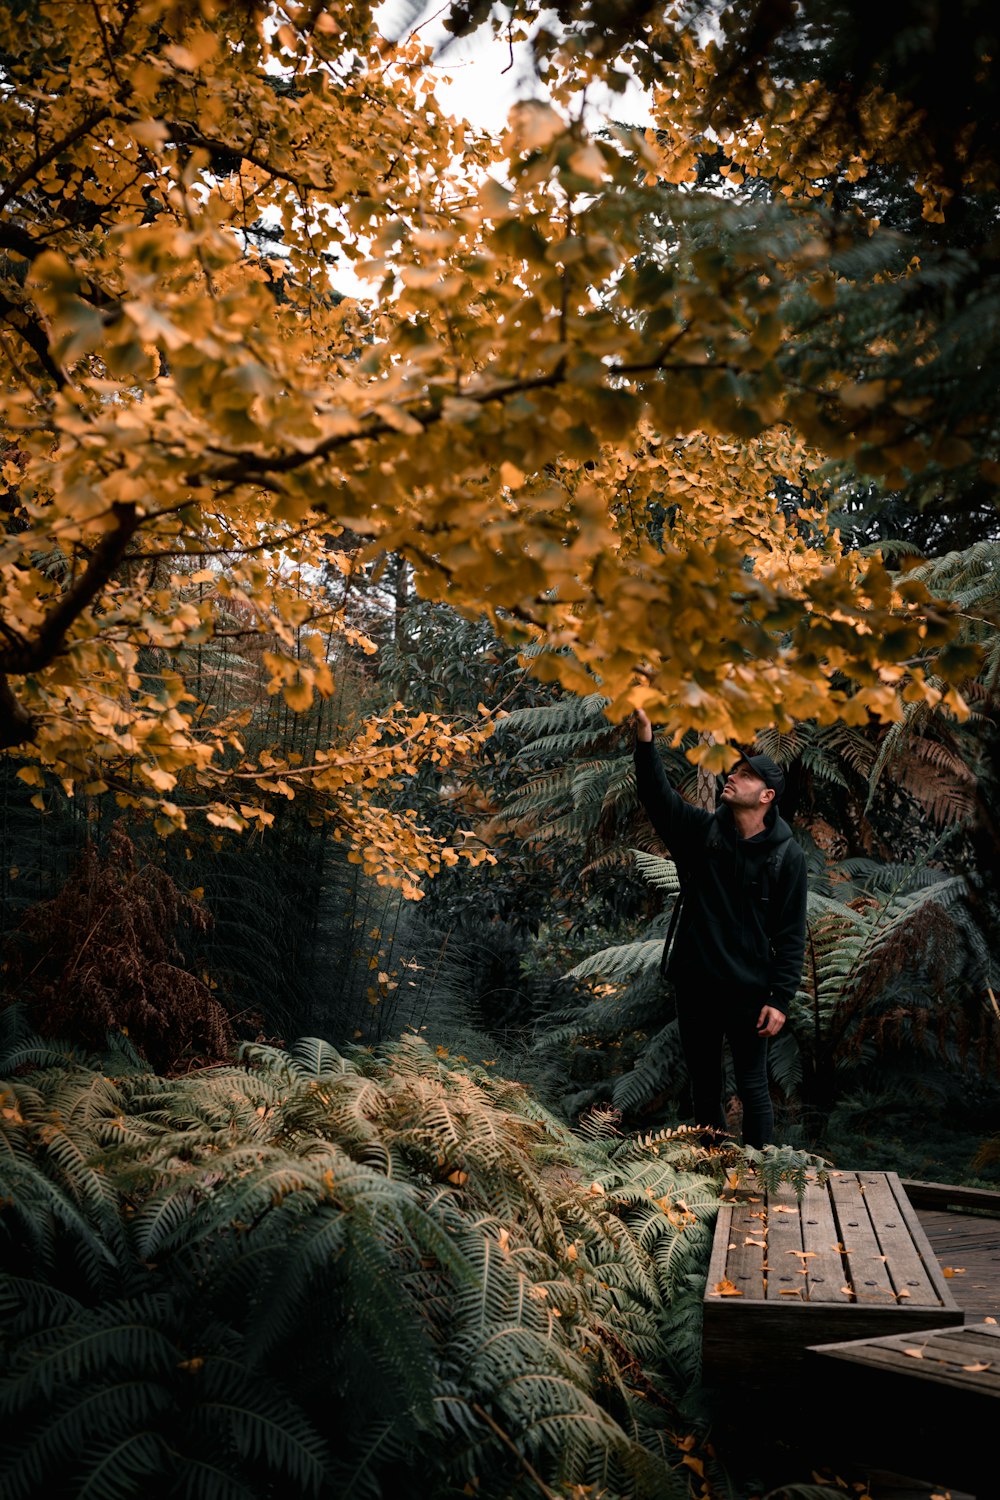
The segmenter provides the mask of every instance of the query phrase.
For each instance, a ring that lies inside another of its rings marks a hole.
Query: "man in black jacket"
[[[653,744],[650,720],[637,709],[635,756],[637,794],[650,820],[677,865],[682,893],[682,905],[667,969],[675,990],[680,1037],[690,1076],[696,1124],[725,1130],[722,1094],[722,1041],[729,1041],[743,1116],[745,1143],[760,1148],[773,1137],[773,1112],[767,1080],[767,1040],[779,1032],[801,977],[805,940],[806,888],[805,858],[776,806],[785,786],[781,768],[767,756],[742,756],[726,780],[714,814],[691,806],[670,786]]]

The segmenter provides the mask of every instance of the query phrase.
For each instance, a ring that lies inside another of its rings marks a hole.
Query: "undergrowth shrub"
[[[67,1047],[15,1036],[7,1043],[0,1100],[0,1319],[3,1361],[0,1412],[7,1437],[0,1475],[4,1496],[275,1496],[477,1495],[508,1500],[588,1486],[605,1497],[688,1497],[693,1474],[714,1495],[715,1461],[684,1408],[698,1373],[700,1297],[721,1181],[749,1160],[734,1150],[706,1152],[685,1131],[627,1140],[597,1117],[587,1139],[564,1128],[522,1088],[479,1068],[460,1068],[413,1037],[375,1054],[361,1048],[346,1056],[314,1038],[285,1051],[247,1043],[236,1063],[171,1078],[151,1074],[123,1041],[114,1055],[87,1059]],[[797,1169],[790,1157],[770,1167],[785,1176]]]
[[[24,1004],[36,1029],[48,1036],[68,1035],[91,1047],[101,1046],[109,1031],[125,1032],[156,1068],[171,1069],[197,1061],[214,1061],[230,1054],[234,1039],[226,1011],[213,994],[208,981],[188,969],[179,939],[185,929],[204,933],[212,919],[204,906],[180,889],[170,875],[141,855],[121,824],[112,829],[103,853],[88,842],[69,878],[57,895],[30,908],[7,943],[6,978],[10,995]]]

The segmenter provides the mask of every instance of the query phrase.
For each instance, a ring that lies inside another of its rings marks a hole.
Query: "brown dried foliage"
[[[8,962],[9,991],[26,1005],[34,1025],[44,1035],[64,1037],[100,1049],[109,1031],[123,1031],[159,1071],[168,1072],[227,1058],[235,1041],[227,1014],[204,981],[187,970],[175,935],[184,925],[203,934],[211,924],[210,912],[178,887],[167,873],[143,861],[121,825],[114,827],[104,856],[88,843],[77,866],[57,896],[31,909],[14,938]]]
[[[868,964],[851,998],[850,1011],[861,1019],[851,1038],[849,1050],[858,1055],[865,1040],[873,1039],[879,1050],[904,1043],[908,1035],[920,1048],[927,1046],[927,1031],[933,1031],[938,1048],[945,1054],[950,1044],[956,1046],[964,1069],[972,1059],[983,1076],[1000,1065],[1000,1029],[980,998],[965,987],[957,987],[954,976],[954,948],[962,937],[946,910],[931,900],[879,945],[877,960]],[[903,973],[915,976],[918,970],[921,991],[942,998],[932,1009],[920,1000],[883,1010],[878,1003],[879,994]]]

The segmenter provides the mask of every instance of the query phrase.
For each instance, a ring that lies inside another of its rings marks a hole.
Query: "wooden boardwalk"
[[[996,1500],[1000,1490],[995,1454],[995,1423],[1000,1412],[1000,1193],[904,1180],[902,1186],[965,1321],[963,1326],[890,1335],[811,1350],[828,1374],[820,1384],[832,1409],[839,1407],[849,1431],[851,1452],[896,1471],[883,1477],[889,1488],[873,1482],[870,1492],[880,1499],[919,1500],[936,1493]],[[900,1474],[918,1474],[937,1483],[901,1488]],[[907,1413],[904,1424],[884,1419],[893,1410]]]
[[[811,1184],[800,1206],[792,1193],[748,1195],[721,1208],[705,1298],[705,1377],[722,1396],[719,1419],[737,1450],[758,1453],[777,1486],[798,1466],[853,1476],[875,1500],[921,1500],[950,1493],[954,1500],[1000,1500],[1000,1481],[991,1452],[995,1417],[1000,1410],[1000,1194],[903,1180],[892,1174],[838,1172],[824,1191]],[[815,1345],[839,1341],[837,1355],[816,1353]]]
[[[954,1188],[944,1185],[904,1181],[903,1186],[945,1276],[952,1294],[965,1314],[966,1322],[975,1323],[995,1318],[1000,1325],[1000,1193]]]

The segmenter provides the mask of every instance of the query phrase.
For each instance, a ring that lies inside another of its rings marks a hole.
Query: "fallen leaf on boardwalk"
[[[793,1208],[790,1206],[778,1204],[780,1205],[774,1205],[771,1210],[774,1213],[778,1213],[793,1214],[797,1213],[797,1209]]]
[[[991,1324],[996,1325],[997,1321],[995,1317],[987,1316],[983,1321],[987,1324]]]
[[[978,1362],[970,1364],[963,1365],[961,1369],[971,1372],[981,1372],[992,1368],[992,1362]]]
[[[843,1294],[849,1295],[853,1295],[853,1289],[849,1285],[845,1285],[840,1289]]]
[[[744,1293],[739,1289],[727,1278],[724,1278],[717,1283],[713,1289],[712,1295],[725,1296],[739,1296]]]
[[[959,1267],[952,1267],[946,1266],[942,1268],[942,1274],[947,1278],[951,1278],[955,1276],[965,1274],[965,1268]]]
[[[735,1242],[730,1242],[727,1247],[728,1250],[733,1250],[737,1248],[737,1247]]]
[[[762,1248],[766,1248],[766,1241],[755,1239],[748,1237],[744,1241],[744,1246],[756,1246]]]
[[[897,1298],[906,1298],[911,1296],[911,1293],[905,1289],[901,1289],[897,1294]]]
[[[906,1356],[922,1359],[924,1357],[922,1348],[908,1347],[903,1351]]]
[[[801,1258],[816,1258],[818,1252],[799,1251],[790,1249],[785,1251],[786,1254],[795,1255]]]
[[[802,1296],[802,1288],[793,1288],[791,1289],[781,1289],[779,1294],[783,1296]]]

